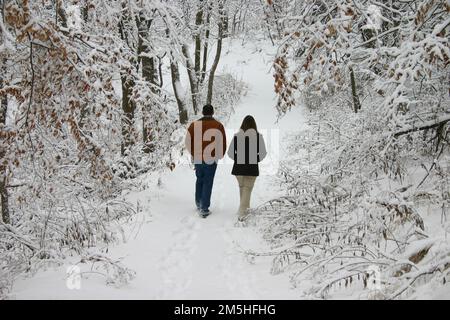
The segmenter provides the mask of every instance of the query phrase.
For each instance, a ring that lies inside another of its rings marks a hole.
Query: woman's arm
[[[233,159],[234,161],[236,152],[235,148],[235,144],[234,141],[235,141],[235,137],[233,137],[233,140],[232,138],[228,149],[227,155],[228,153],[229,158]]]
[[[258,155],[259,157],[259,161],[261,161],[266,157],[267,153],[264,139],[262,135],[260,133],[259,136],[259,151]]]

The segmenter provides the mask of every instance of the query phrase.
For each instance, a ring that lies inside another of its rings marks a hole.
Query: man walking
[[[186,148],[192,156],[195,167],[196,180],[195,199],[196,205],[201,217],[205,218],[211,213],[209,209],[213,183],[218,161],[223,158],[226,151],[226,136],[224,128],[220,122],[213,118],[214,110],[211,104],[203,106],[203,116],[200,120],[195,121],[189,126],[185,142]]]

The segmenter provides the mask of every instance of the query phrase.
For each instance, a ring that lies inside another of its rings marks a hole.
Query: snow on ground
[[[248,258],[243,251],[250,250],[263,252],[268,250],[260,236],[252,227],[236,226],[238,202],[238,190],[237,183],[232,175],[230,160],[218,165],[212,199],[212,215],[206,219],[200,219],[194,209],[194,190],[195,176],[191,166],[179,164],[174,171],[165,173],[158,179],[148,179],[146,190],[130,192],[126,197],[134,203],[139,203],[144,210],[127,225],[126,242],[109,248],[108,254],[115,259],[121,258],[122,263],[136,272],[136,278],[128,284],[119,288],[105,285],[104,276],[93,274],[85,274],[81,281],[81,290],[70,290],[66,284],[66,270],[75,259],[68,259],[67,265],[39,272],[35,276],[19,279],[13,288],[12,297],[20,299],[299,299],[299,292],[291,288],[287,274],[270,275],[271,257]],[[293,111],[290,116],[277,122],[272,72],[270,68],[271,58],[266,54],[275,50],[263,41],[244,45],[239,41],[227,42],[225,54],[221,60],[220,69],[234,74],[249,85],[249,90],[226,125],[228,138],[236,131],[245,115],[250,114],[254,116],[259,128],[266,137],[268,149],[275,157],[261,168],[262,176],[257,179],[251,205],[257,206],[279,193],[271,175],[276,167],[278,158],[282,156],[284,135],[290,130],[300,130],[303,124],[300,110]]]

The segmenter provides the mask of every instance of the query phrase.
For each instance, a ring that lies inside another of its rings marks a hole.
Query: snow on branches
[[[339,296],[339,290],[350,286],[367,298],[391,298],[408,297],[420,294],[419,287],[437,288],[447,283],[450,271],[447,216],[450,205],[449,182],[449,115],[450,109],[449,82],[450,66],[449,19],[450,7],[447,0],[392,1],[388,2],[335,0],[331,1],[307,0],[290,4],[276,27],[282,27],[282,36],[273,65],[279,115],[289,116],[288,111],[299,104],[310,110],[307,129],[292,139],[292,159],[285,160],[280,175],[288,190],[287,196],[269,202],[256,211],[267,239],[274,247],[273,273],[290,270],[294,284],[310,283],[310,291],[303,294],[324,298],[330,295]],[[381,283],[372,294],[373,267],[381,274]]]
[[[351,1],[339,0],[328,2],[310,0],[294,5],[283,18],[284,38],[280,40],[280,48],[274,63],[276,89],[280,97],[278,107],[281,114],[285,113],[292,105],[296,97],[296,91],[291,88],[299,87],[301,93],[320,95],[332,93],[349,87],[349,77],[354,69],[357,79],[356,86],[361,86],[359,82],[369,79],[374,87],[373,92],[381,95],[385,98],[381,106],[386,114],[391,118],[393,126],[405,124],[412,116],[403,116],[404,110],[414,110],[428,106],[443,105],[443,99],[448,99],[448,88],[442,88],[441,84],[447,81],[450,54],[448,34],[449,23],[448,19],[449,9],[447,1],[415,1],[418,9],[414,10],[410,3],[406,3],[393,1],[391,6],[377,3],[371,4],[367,1]],[[427,94],[431,90],[436,90],[440,93],[432,97]],[[353,95],[361,95],[357,87]]]
[[[69,252],[74,251],[79,254],[96,245],[116,241],[121,219],[137,213],[131,205],[118,196],[131,182],[125,179],[146,171],[163,169],[170,160],[170,135],[176,125],[176,119],[166,110],[163,90],[142,72],[142,62],[137,57],[146,55],[156,59],[165,53],[153,49],[151,42],[166,39],[165,29],[153,39],[146,33],[147,50],[137,53],[140,43],[134,14],[151,20],[157,8],[169,10],[158,2],[142,7],[136,2],[123,10],[121,2],[89,1],[24,1],[6,1],[2,7],[0,23],[0,96],[1,100],[0,135],[0,190],[2,206],[0,232],[1,273],[10,280],[19,272],[37,268],[48,263],[58,263]],[[150,119],[141,126],[139,119]],[[128,145],[123,141],[133,141],[133,145]]]
[[[1,198],[0,251],[0,272],[8,281],[0,281],[0,295],[17,272],[33,270],[49,263],[58,263],[68,254],[86,255],[87,249],[116,241],[121,222],[137,212],[121,195],[124,189],[130,188],[142,173],[173,169],[181,152],[180,143],[172,135],[189,120],[188,116],[198,111],[198,106],[193,104],[194,112],[187,109],[186,94],[181,87],[180,64],[196,85],[192,93],[193,102],[203,103],[207,98],[220,105],[224,118],[243,92],[243,85],[230,75],[219,75],[213,80],[221,52],[222,38],[229,36],[228,15],[232,12],[234,19],[230,32],[244,31],[244,19],[236,21],[239,15],[251,10],[247,4],[242,9],[237,1],[185,1],[181,3],[162,1],[105,1],[101,0],[41,1],[4,1],[0,8],[0,194]],[[125,267],[97,257],[108,269],[125,282],[131,279],[131,273]],[[213,43],[217,43],[215,62],[209,69],[209,52]],[[194,62],[186,52],[193,42],[196,46]],[[167,76],[172,78],[173,90],[167,87]],[[208,87],[200,85],[204,80]]]

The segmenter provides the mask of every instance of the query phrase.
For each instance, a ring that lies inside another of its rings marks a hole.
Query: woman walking
[[[252,116],[248,115],[244,119],[239,131],[234,136],[230,144],[228,151],[228,156],[234,160],[232,175],[235,175],[238,182],[240,194],[240,203],[238,213],[240,221],[244,220],[250,207],[250,202],[251,194],[254,184],[259,173],[259,168],[258,163],[264,159],[266,155],[266,149],[264,140],[262,135],[258,132],[255,120]]]

